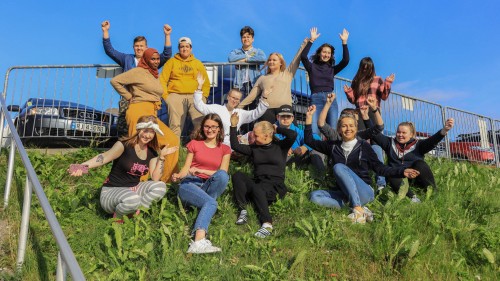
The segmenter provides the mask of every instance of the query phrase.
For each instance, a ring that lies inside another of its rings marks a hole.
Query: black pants
[[[423,160],[417,160],[412,164],[411,168],[412,168],[420,172],[420,175],[414,179],[410,179],[409,182],[411,185],[426,188],[431,185],[435,190],[436,188],[435,180],[431,170],[427,163]],[[395,193],[398,193],[400,188],[402,184],[402,178],[385,178]],[[412,197],[414,194],[410,189],[407,194],[408,197]]]
[[[254,204],[261,223],[267,222],[272,223],[272,218],[268,207],[278,199],[276,197],[283,198],[286,193],[286,188],[283,182],[268,180],[253,180],[247,175],[241,172],[236,172],[232,177],[234,199],[235,199],[237,206],[240,211],[246,208],[248,198]]]

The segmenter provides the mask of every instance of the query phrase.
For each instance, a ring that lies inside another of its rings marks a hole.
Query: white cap
[[[188,37],[181,37],[179,40],[179,44],[185,42],[183,43],[187,43],[192,46],[192,42],[190,38]]]

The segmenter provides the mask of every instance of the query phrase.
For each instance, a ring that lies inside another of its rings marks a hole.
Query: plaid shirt
[[[380,100],[387,100],[388,97],[391,91],[391,86],[392,82],[391,82],[386,79],[385,81],[379,76],[375,76],[370,84],[369,92],[368,95],[360,95],[356,101],[352,87],[347,91],[345,91],[348,101],[356,106],[357,109],[364,105],[367,105],[366,101],[369,94],[377,99],[377,104],[380,108]]]

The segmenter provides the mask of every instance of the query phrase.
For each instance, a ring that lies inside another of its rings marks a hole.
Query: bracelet
[[[197,89],[197,91],[202,91],[202,89]]]
[[[378,108],[375,110],[370,111],[373,113],[379,112],[379,108]]]
[[[165,158],[163,158],[159,157],[159,159],[158,157],[159,161],[165,161]]]
[[[262,99],[267,99],[267,97],[262,96]]]

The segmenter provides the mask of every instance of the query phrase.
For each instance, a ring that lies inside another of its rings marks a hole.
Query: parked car
[[[449,147],[450,145],[450,154],[453,159],[462,159],[467,160],[471,162],[478,162],[488,164],[494,163],[495,157],[494,151],[492,145],[486,148],[482,147],[480,142],[461,141],[463,140],[458,139],[454,142],[450,142]]]
[[[116,125],[117,115],[108,112],[104,112],[82,104],[60,100],[39,98],[29,98],[23,106],[13,105],[8,106],[8,110],[16,114],[14,121],[19,135],[24,143],[47,147],[76,146],[87,145],[92,142],[98,145],[108,146],[113,144],[117,137]]]

